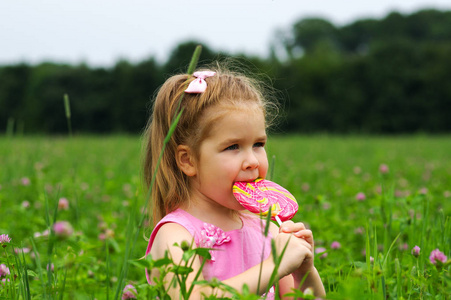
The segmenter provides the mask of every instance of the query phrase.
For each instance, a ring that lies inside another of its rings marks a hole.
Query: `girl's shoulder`
[[[146,256],[150,252],[154,244],[159,245],[171,245],[175,243],[175,242],[180,243],[180,241],[187,240],[191,242],[193,238],[196,234],[197,228],[202,224],[199,224],[200,220],[198,220],[186,212],[180,209],[177,209],[167,215],[157,223],[151,234],[146,252]]]
[[[182,215],[178,215],[177,213],[173,215],[168,215],[159,222],[153,230],[149,240],[145,255],[151,255],[152,259],[157,260],[166,256],[168,250],[173,261],[180,261],[183,255],[183,251],[181,245],[184,240],[190,243],[193,241],[193,234],[184,225],[180,224],[180,220],[186,218]],[[153,284],[151,278],[156,275],[154,273],[146,271],[146,277],[149,284]]]
[[[153,250],[157,249],[157,251],[166,249],[167,245],[173,245],[177,244],[180,245],[181,241],[185,240],[189,242],[192,238],[192,234],[184,227],[177,223],[170,222],[162,224],[152,237],[152,242],[148,246],[146,254],[150,253],[153,248]]]

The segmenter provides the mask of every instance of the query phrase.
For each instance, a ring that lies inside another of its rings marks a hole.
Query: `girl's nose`
[[[243,162],[243,169],[246,170],[251,169],[255,169],[259,166],[259,162],[257,158],[253,152],[252,152],[247,155],[246,156],[244,161]]]

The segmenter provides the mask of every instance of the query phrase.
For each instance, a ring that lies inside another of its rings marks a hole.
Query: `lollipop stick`
[[[275,217],[275,219],[279,225],[280,227],[282,224],[282,222],[278,216],[277,214]]]

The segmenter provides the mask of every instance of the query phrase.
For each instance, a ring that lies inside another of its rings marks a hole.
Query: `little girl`
[[[167,250],[175,263],[182,260],[183,250],[173,244],[184,241],[193,242],[192,247],[211,248],[211,259],[204,262],[200,280],[216,278],[241,292],[245,283],[251,292],[261,294],[268,290],[272,273],[275,267],[271,253],[271,239],[275,240],[276,250],[279,257],[287,244],[277,271],[280,296],[297,289],[312,288],[316,296],[325,296],[325,291],[317,271],[313,264],[313,234],[302,223],[284,222],[280,228],[271,223],[268,237],[264,236],[262,222],[259,217],[246,212],[233,196],[232,187],[235,181],[252,181],[258,178],[265,178],[268,170],[268,162],[265,150],[267,121],[270,103],[263,96],[257,84],[247,77],[218,69],[214,72],[209,70],[195,72],[193,76],[177,75],[168,79],[161,88],[156,97],[151,118],[146,131],[147,145],[144,170],[146,181],[149,185],[162,148],[164,139],[179,109],[183,109],[180,120],[166,147],[158,169],[151,197],[151,205],[155,226],[150,238],[146,253],[156,260],[164,257]],[[223,297],[231,296],[215,289],[198,285],[193,291],[192,300],[214,294]],[[178,287],[169,286],[173,276],[168,274],[166,279],[171,298],[175,299],[179,297]],[[189,287],[202,263],[197,257],[193,264],[193,272],[187,283]],[[149,283],[158,275],[158,270],[150,270],[147,276]],[[270,288],[267,299],[274,299],[274,289]],[[305,281],[300,285],[306,275]]]

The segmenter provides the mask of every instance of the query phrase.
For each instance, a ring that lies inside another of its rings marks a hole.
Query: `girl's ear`
[[[195,158],[193,153],[190,147],[186,145],[180,145],[177,147],[176,158],[177,164],[180,170],[186,175],[190,177],[197,175],[197,171],[195,163]]]

